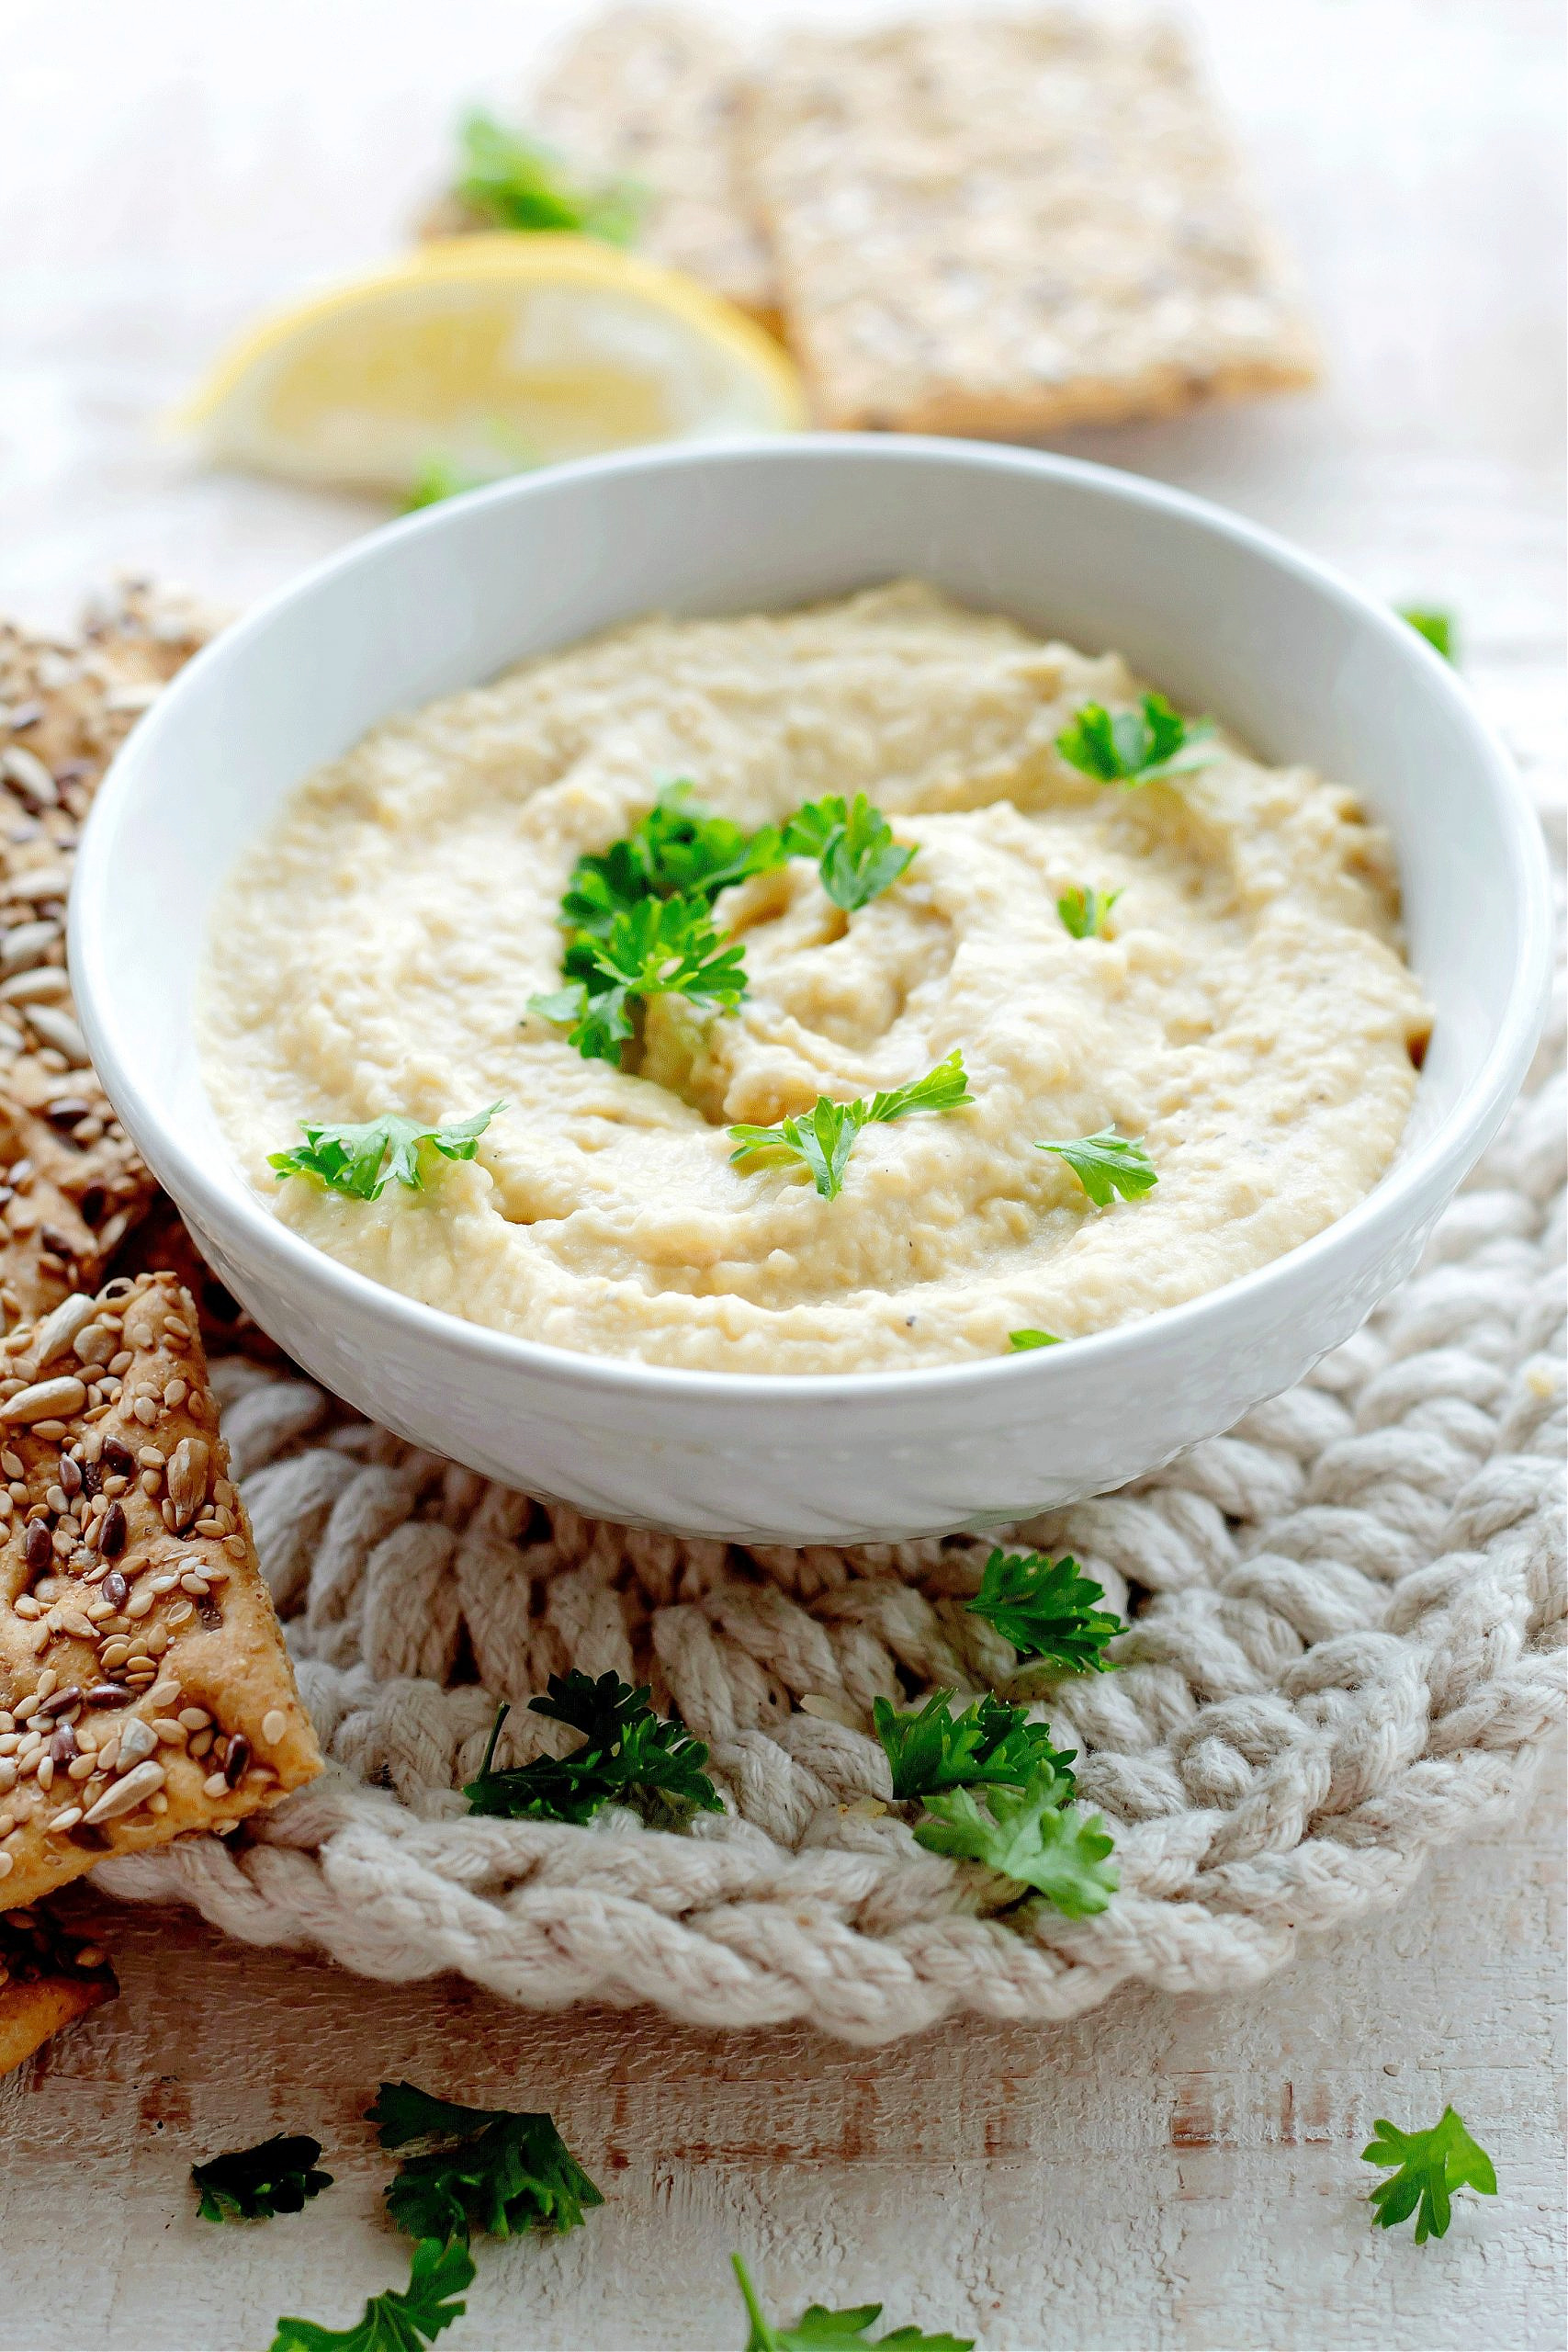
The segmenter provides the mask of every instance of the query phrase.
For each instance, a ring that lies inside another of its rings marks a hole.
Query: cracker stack
[[[1180,35],[1168,22],[1094,17],[1055,7],[1021,14],[945,14],[850,35],[801,29],[744,62],[706,17],[658,8],[626,8],[591,23],[527,103],[526,119],[569,152],[641,180],[651,193],[639,246],[776,323],[801,365],[818,424],[1032,438],[1070,425],[1158,415],[1207,399],[1310,385],[1317,356],[1292,281]]]

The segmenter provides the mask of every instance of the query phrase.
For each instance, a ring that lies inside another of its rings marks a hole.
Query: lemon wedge
[[[798,430],[807,422],[799,379],[783,350],[744,314],[693,281],[596,240],[570,234],[496,235],[437,241],[390,268],[340,286],[263,322],[231,346],[170,424],[193,437],[209,460],[312,482],[403,495],[433,463],[478,479],[649,442]]]

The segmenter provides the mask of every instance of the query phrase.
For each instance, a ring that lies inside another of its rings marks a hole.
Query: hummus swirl
[[[389,722],[303,785],[220,895],[201,978],[201,1053],[211,1098],[247,1175],[288,1225],[348,1266],[454,1315],[558,1347],[685,1367],[787,1374],[887,1370],[1004,1354],[1021,1327],[1075,1338],[1210,1292],[1309,1239],[1366,1195],[1391,1162],[1407,1118],[1428,1013],[1401,953],[1391,846],[1346,791],[1302,769],[1269,770],[1225,734],[1208,765],[1134,789],[1095,783],[1063,760],[1055,739],[1086,701],[1126,707],[1144,688],[1113,652],[1092,658],[902,582],[802,612],[734,619],[638,622]],[[527,1002],[560,985],[559,901],[576,859],[627,833],[671,776],[691,777],[696,803],[751,829],[785,820],[805,800],[863,791],[919,854],[891,889],[846,916],[803,857],[724,891],[715,920],[743,944],[750,991],[735,1015],[703,1021],[679,998],[651,999],[640,1050],[623,1069],[583,1058]],[[268,1170],[302,1121],[459,1118],[502,1099],[476,1158],[367,1204]],[[730,1162],[729,1123],[761,1123],[919,1078],[960,1047],[975,1105],[862,1130],[837,1199],[823,1199],[797,1161]],[[1095,1209],[1067,1164],[1032,1147],[1110,1127],[1143,1139],[1159,1179],[1146,1197]],[[1120,893],[1105,936],[1073,937],[1056,904],[1073,888]]]

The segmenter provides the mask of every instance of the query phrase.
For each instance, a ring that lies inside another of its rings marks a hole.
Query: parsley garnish
[[[404,2160],[384,2195],[389,2217],[400,2230],[420,2239],[457,2239],[466,2245],[475,2231],[502,2239],[530,2230],[565,2232],[582,2224],[585,2210],[604,2203],[603,2195],[570,2153],[548,2115],[479,2109],[441,2100],[406,2082],[382,2083],[366,2119],[376,2125],[382,2146],[395,2149],[417,2140],[441,2139],[446,2145]]]
[[[389,2290],[367,2300],[360,2322],[344,2329],[329,2329],[309,2320],[287,2315],[279,2320],[269,2352],[423,2352],[422,2347],[465,2313],[466,2303],[456,2299],[473,2282],[474,2267],[466,2247],[457,2240],[444,2245],[427,2237],[414,2247],[407,2290]]]
[[[886,819],[860,793],[849,807],[841,796],[830,796],[803,806],[783,829],[784,854],[817,858],[823,888],[831,900],[845,911],[855,911],[886,890],[904,874],[917,854],[915,846],[896,844]]]
[[[720,890],[751,874],[771,869],[783,862],[784,851],[777,828],[764,828],[751,836],[727,819],[710,815],[688,798],[694,787],[684,778],[664,786],[649,813],[627,836],[613,843],[605,853],[582,854],[577,861],[561,904],[562,920],[570,931],[606,936],[616,915],[649,898],[702,897],[711,903]]]
[[[650,1710],[649,1686],[630,1688],[610,1671],[594,1680],[575,1668],[565,1677],[550,1676],[546,1695],[529,1701],[530,1710],[581,1732],[584,1744],[560,1759],[546,1757],[511,1770],[492,1770],[496,1744],[510,1708],[499,1708],[479,1777],[464,1788],[471,1812],[511,1818],[535,1817],[582,1824],[608,1801],[630,1805],[652,1826],[682,1826],[694,1810],[722,1812],[722,1802],[703,1770],[709,1750],[677,1721],[662,1721]]]
[[[225,2154],[191,2167],[192,2178],[199,2191],[198,2214],[211,2222],[270,2218],[277,2214],[300,2211],[307,2201],[333,2184],[333,2176],[316,2168],[322,2152],[321,2143],[307,2135],[278,2134],[252,2148]]]
[[[1416,607],[1399,607],[1400,616],[1445,660],[1453,662],[1457,653],[1457,635],[1452,615],[1444,610]]]
[[[1116,1664],[1102,1654],[1110,1640],[1129,1630],[1117,1616],[1094,1606],[1104,1598],[1103,1587],[1079,1574],[1077,1562],[1069,1555],[1054,1561],[1038,1553],[1010,1554],[997,1548],[987,1561],[978,1592],[965,1605],[968,1611],[984,1617],[1019,1652],[1021,1665],[1048,1665],[1063,1674],[1111,1671]]]
[[[1071,1789],[1074,1779],[1069,1768],[1077,1751],[1055,1751],[1047,1726],[1029,1722],[1025,1711],[989,1694],[971,1702],[955,1719],[951,1711],[953,1690],[936,1690],[919,1713],[897,1713],[885,1698],[874,1703],[874,1726],[889,1763],[895,1799],[908,1800],[965,1785],[1027,1784],[1040,1765],[1048,1765]]]
[[[1373,2139],[1362,2152],[1361,2161],[1394,2170],[1370,2193],[1375,2225],[1392,2229],[1416,2212],[1415,2240],[1421,2245],[1428,2236],[1442,2237],[1450,2226],[1451,2191],[1466,2185],[1489,2197],[1497,2193],[1494,2163],[1473,2140],[1453,2107],[1447,2105],[1437,2125],[1425,2132],[1405,2132],[1385,2119],[1375,2120]]]
[[[633,1010],[656,993],[680,994],[695,1006],[731,1012],[745,995],[746,978],[742,947],[723,938],[716,929],[705,899],[648,897],[613,912],[602,935],[581,929],[570,943],[562,962],[569,984],[559,990],[530,997],[529,1009],[553,1023],[570,1024],[569,1041],[586,1058],[602,1058],[618,1066],[624,1042],[634,1035]]]
[[[818,1194],[829,1200],[838,1197],[855,1137],[865,1125],[893,1122],[914,1112],[945,1113],[972,1103],[960,1049],[956,1049],[923,1078],[888,1091],[879,1091],[869,1104],[859,1099],[838,1104],[820,1095],[810,1113],[787,1117],[774,1125],[733,1125],[727,1132],[738,1147],[729,1157],[735,1163],[759,1153],[781,1153],[800,1159],[811,1172]]]
[[[1061,1158],[1074,1170],[1090,1201],[1098,1207],[1109,1205],[1113,1191],[1126,1200],[1140,1198],[1152,1190],[1159,1179],[1140,1138],[1123,1138],[1110,1125],[1092,1136],[1070,1141],[1036,1143],[1035,1148]]]
[[[1057,750],[1071,765],[1098,781],[1134,786],[1194,770],[1218,755],[1211,741],[1213,720],[1188,721],[1158,693],[1143,696],[1141,709],[1111,714],[1102,705],[1091,702],[1082,707],[1055,739]]]
[[[813,2303],[794,2327],[777,2326],[767,2321],[740,2256],[732,2254],[732,2263],[751,2325],[744,2352],[863,2352],[874,2341],[866,2332],[880,2317],[883,2306],[877,2303],[835,2312]],[[902,2347],[902,2352],[973,2352],[973,2339],[960,2339],[946,2333],[930,2336],[910,2324],[874,2340],[877,2347]]]
[[[634,182],[613,178],[595,185],[576,183],[562,158],[545,145],[476,108],[465,116],[458,131],[462,160],[454,192],[464,204],[501,229],[522,232],[576,232],[624,245],[633,242],[647,197]]]
[[[432,454],[422,465],[403,503],[402,512],[412,513],[485,485],[495,477],[472,473],[443,456]]]
[[[1122,892],[1116,890],[1101,895],[1090,888],[1075,886],[1061,895],[1056,903],[1059,917],[1064,926],[1074,938],[1080,940],[1089,937],[1103,936],[1106,919]]]
[[[967,1787],[926,1799],[930,1815],[914,1828],[916,1841],[932,1852],[984,1863],[1019,1884],[1040,1892],[1069,1918],[1103,1912],[1120,1883],[1116,1870],[1106,1862],[1114,1844],[1099,1815],[1086,1816],[1068,1809],[1073,1781],[1044,1762],[1021,1790],[989,1788],[985,1811]]]
[[[1038,1329],[1027,1327],[1009,1333],[1010,1345],[1015,1351],[1025,1351],[1063,1343],[1061,1337]]]
[[[367,1201],[378,1199],[390,1180],[412,1191],[423,1189],[430,1165],[427,1154],[433,1152],[450,1160],[473,1160],[479,1137],[504,1104],[501,1101],[466,1120],[433,1126],[394,1113],[360,1125],[316,1125],[300,1122],[305,1145],[269,1156],[269,1165],[282,1176],[306,1176],[345,1196]]]

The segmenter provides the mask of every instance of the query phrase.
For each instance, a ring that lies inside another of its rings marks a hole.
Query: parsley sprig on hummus
[[[1102,895],[1091,888],[1074,886],[1062,894],[1056,902],[1059,918],[1070,935],[1078,940],[1104,935],[1106,921],[1122,892],[1119,889]]]
[[[581,930],[569,944],[562,964],[569,984],[558,990],[530,997],[529,1009],[553,1023],[569,1024],[569,1041],[586,1058],[600,1058],[618,1067],[624,1044],[636,1034],[635,1009],[655,994],[677,994],[702,1010],[732,1011],[745,996],[746,979],[742,949],[718,933],[704,898],[647,899],[613,914],[603,935]]]
[[[889,888],[903,875],[917,854],[915,846],[896,843],[886,820],[861,792],[849,806],[840,795],[805,804],[783,830],[784,854],[816,857],[823,887],[830,899],[846,912],[855,911]]]
[[[779,865],[785,855],[778,828],[768,827],[750,835],[729,820],[711,815],[690,800],[694,786],[688,779],[678,779],[662,787],[651,809],[628,834],[603,853],[579,857],[560,905],[562,921],[570,930],[604,936],[616,915],[649,899],[699,898],[710,906],[723,888]]]
[[[434,1125],[394,1113],[357,1125],[317,1125],[301,1121],[304,1145],[269,1155],[269,1164],[281,1177],[304,1176],[347,1197],[373,1202],[392,1180],[410,1191],[422,1190],[432,1166],[431,1152],[450,1160],[471,1160],[476,1157],[478,1139],[504,1103],[498,1102],[466,1120]]]
[[[1189,721],[1158,693],[1144,695],[1140,708],[1113,714],[1093,701],[1083,706],[1055,739],[1057,751],[1073,766],[1098,781],[1134,786],[1197,769],[1217,755],[1217,747],[1208,741],[1214,726],[1209,718]]]
[[[1110,1204],[1113,1192],[1129,1201],[1147,1195],[1159,1180],[1140,1138],[1123,1138],[1111,1126],[1089,1136],[1070,1141],[1037,1142],[1035,1148],[1060,1157],[1074,1170],[1091,1202],[1100,1208]]]
[[[895,1090],[877,1092],[869,1103],[860,1099],[839,1104],[820,1095],[812,1110],[771,1125],[732,1125],[728,1132],[738,1147],[729,1157],[737,1163],[761,1152],[797,1159],[811,1171],[818,1193],[829,1200],[838,1197],[856,1136],[867,1124],[894,1122],[917,1110],[945,1113],[972,1103],[960,1050],[956,1049],[923,1078]]]

